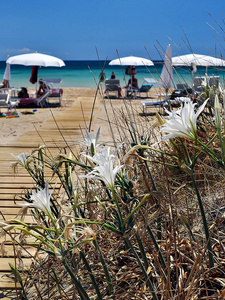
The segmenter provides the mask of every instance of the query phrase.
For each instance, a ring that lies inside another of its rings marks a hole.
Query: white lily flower
[[[197,127],[197,119],[198,117],[204,109],[206,104],[207,104],[208,99],[204,101],[204,102],[198,109],[195,113],[195,104],[192,102],[186,102],[176,111],[169,112],[167,109],[166,111],[169,115],[169,120],[168,120],[163,124],[161,129],[160,132],[168,134],[161,139],[164,140],[176,137],[186,137],[194,140],[196,139]]]
[[[108,187],[112,189],[114,185],[116,176],[118,172],[123,166],[118,166],[113,169],[113,159],[115,158],[115,154],[118,149],[118,148],[115,150],[113,154],[110,154],[110,147],[104,147],[100,152],[95,154],[93,157],[87,155],[83,155],[93,163],[93,169],[90,173],[86,175],[81,177],[91,178],[95,178],[104,181],[104,182]]]
[[[88,131],[86,127],[85,129],[86,133],[86,137],[85,137],[83,142],[77,141],[75,141],[82,145],[86,146],[90,150],[93,155],[96,153],[97,146],[98,147],[102,144],[97,144],[99,137],[100,131],[100,127],[98,130],[96,136]]]
[[[116,176],[118,172],[123,166],[124,165],[118,166],[117,165],[114,169],[113,166],[113,162],[112,160],[108,160],[103,164],[96,166],[90,173],[83,177],[89,178],[93,178],[101,180],[106,184],[106,186],[110,188],[111,189],[114,187],[115,181]]]
[[[32,192],[32,196],[31,194],[30,200],[34,200],[33,201],[32,203],[23,203],[19,205],[21,205],[25,207],[32,207],[40,209],[46,214],[49,215],[51,214],[50,201],[51,195],[54,189],[52,190],[51,194],[49,194],[49,190],[48,181],[46,181],[45,188],[43,189],[38,190],[37,192],[33,191]]]
[[[17,156],[11,153],[11,154],[16,160],[16,162],[12,162],[11,164],[13,165],[11,166],[15,168],[18,164],[21,165],[26,168],[28,167],[30,160],[31,157],[28,157],[26,152],[22,152],[24,153],[17,155]]]
[[[114,154],[110,154],[110,147],[104,147],[100,152],[95,154],[93,157],[87,155],[83,155],[86,157],[91,161],[95,163],[97,165],[103,165],[107,162],[114,159],[115,155]]]

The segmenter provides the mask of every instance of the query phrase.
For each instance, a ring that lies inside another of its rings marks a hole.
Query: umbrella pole
[[[133,90],[133,82],[132,73],[131,75],[131,96],[132,98]]]
[[[193,69],[191,73],[192,75],[192,80],[191,85],[192,83],[192,88],[193,90],[194,77],[194,73]]]

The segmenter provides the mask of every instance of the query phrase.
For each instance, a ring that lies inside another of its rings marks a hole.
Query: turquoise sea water
[[[104,61],[65,61],[66,66],[61,68],[51,67],[43,67],[39,68],[38,75],[39,78],[62,78],[63,82],[62,87],[74,87],[95,88],[96,86],[95,80],[98,81],[101,69],[104,65]],[[28,87],[35,87],[29,81],[31,75],[32,67],[21,66],[17,65],[11,65],[11,79],[10,86],[15,87],[27,86]],[[148,67],[137,67],[137,72],[136,76],[138,80],[139,86],[144,82],[144,78],[154,78],[158,80],[162,70],[163,62],[156,61],[154,66]],[[106,62],[104,69],[107,78],[109,79],[112,71],[116,74],[117,79],[120,79],[121,85],[123,88],[129,79],[129,75],[124,75],[126,66],[123,70],[120,66],[109,66],[109,62]],[[174,69],[174,84],[181,82],[191,83],[191,72],[189,68],[185,67],[178,67]],[[218,76],[223,80],[225,79],[225,68],[216,69],[214,68],[208,68],[208,74]],[[0,64],[0,83],[3,79],[6,63],[1,61]],[[205,72],[205,67],[198,67],[197,70],[196,76],[204,76]]]

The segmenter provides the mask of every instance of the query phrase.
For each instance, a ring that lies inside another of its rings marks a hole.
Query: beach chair
[[[209,87],[212,89],[215,89],[219,91],[220,92],[221,92],[220,81],[220,77],[218,76],[212,76],[208,78]]]
[[[47,100],[51,93],[51,90],[48,90],[45,94],[38,98],[23,98],[18,101],[18,106],[21,107],[41,107],[41,108],[49,106]]]
[[[151,101],[140,101],[140,102],[143,107],[143,113],[147,114],[145,113],[147,113],[147,108],[154,108],[159,107],[163,108],[167,106],[168,104],[169,103],[165,100],[157,101],[159,100],[155,100]]]
[[[193,89],[197,94],[201,93],[205,91],[206,81],[205,82],[205,77],[194,77],[193,80]]]
[[[9,93],[0,93],[0,108],[9,108],[10,106],[9,97]]]
[[[108,97],[109,97],[109,93],[114,92],[116,92],[118,96],[118,89],[120,85],[120,80],[116,79],[106,79],[105,82],[105,92],[107,96]]]
[[[146,93],[146,97],[149,97],[148,93],[152,87],[154,85],[152,84],[142,84],[142,85],[137,91],[137,92],[139,95],[140,97],[141,95],[141,93]]]
[[[62,85],[62,79],[60,78],[43,78],[43,82],[47,85],[51,92],[51,94],[47,97],[50,98],[58,98],[60,104],[61,104],[63,92]],[[61,86],[56,86],[56,85],[60,85]]]

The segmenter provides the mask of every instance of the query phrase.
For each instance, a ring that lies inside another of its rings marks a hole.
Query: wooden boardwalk
[[[24,152],[30,154],[32,149],[44,144],[50,149],[52,155],[56,155],[59,151],[59,149],[66,146],[65,140],[76,148],[75,140],[80,140],[80,129],[85,127],[84,117],[86,122],[89,122],[94,96],[84,97],[82,99],[82,108],[81,110],[80,100],[73,101],[71,106],[64,108],[55,118],[51,118],[42,124],[41,130],[36,131],[31,125],[31,131],[17,138],[12,142],[0,146],[0,220],[2,223],[6,219],[16,218],[21,208],[18,204],[15,204],[15,195],[23,193],[25,188],[33,188],[33,183],[30,177],[24,170],[20,169],[20,173],[15,176],[10,165],[15,160],[11,154],[17,155]],[[8,263],[16,264],[18,268],[29,269],[31,262],[29,252],[34,256],[35,250],[31,247],[26,247],[21,254],[23,265],[22,267],[19,258],[15,257],[14,246],[9,236],[0,236],[1,249],[5,249],[7,252],[2,253],[0,259],[0,298],[9,299],[16,299],[15,294],[15,290],[21,288],[19,284],[15,282]],[[28,214],[25,218],[25,221],[32,222],[32,217]]]

